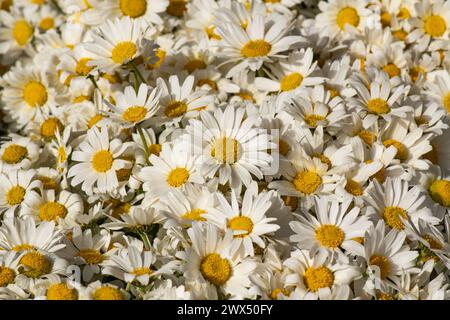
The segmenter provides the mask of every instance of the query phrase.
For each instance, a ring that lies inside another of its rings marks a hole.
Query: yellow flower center
[[[96,152],[92,158],[92,165],[95,171],[102,173],[106,172],[112,168],[113,162],[113,156],[111,152],[107,150],[101,150],[97,152]]]
[[[279,153],[284,156],[286,156],[290,150],[290,148],[289,144],[285,141],[281,139],[279,141]]]
[[[245,233],[240,234],[233,236],[239,238],[243,238],[251,233],[253,229],[253,223],[251,219],[245,216],[238,216],[233,218],[228,221],[228,228],[229,228],[235,231],[245,231]]]
[[[389,261],[387,257],[379,255],[372,255],[369,260],[369,264],[372,265],[378,266],[380,271],[380,278],[384,280],[388,277],[391,271],[391,266]]]
[[[107,286],[103,286],[99,288],[94,291],[93,295],[93,299],[96,300],[123,300],[125,299],[123,294],[121,293],[119,289],[113,287]]]
[[[215,158],[219,161],[225,163],[230,163],[228,164],[235,163],[240,157],[242,152],[242,148],[240,143],[236,139],[232,138],[223,137],[216,140],[211,151],[211,156]]]
[[[382,12],[380,16],[380,21],[383,27],[387,27],[390,26],[391,22],[391,17],[390,13],[385,11],[386,12]]]
[[[348,24],[352,25],[352,26],[356,27],[359,25],[360,19],[357,10],[351,7],[346,7],[341,9],[338,13],[336,20],[337,24],[341,30],[344,30],[345,25]]]
[[[87,124],[88,128],[91,128],[96,125],[99,121],[103,119],[103,116],[101,114],[97,114],[95,115],[89,119],[88,123]]]
[[[361,186],[355,181],[351,179],[347,179],[347,182],[345,188],[346,191],[355,196],[360,196],[363,194],[363,190]]]
[[[154,271],[151,269],[147,267],[143,267],[141,268],[137,268],[133,270],[132,274],[134,274],[138,276],[147,275],[151,275]]]
[[[122,41],[124,42],[119,42],[113,49],[112,51],[112,55],[111,60],[112,58],[113,62],[120,65],[127,62],[132,59],[135,55],[137,51],[137,48],[135,44],[129,41]]]
[[[412,16],[411,15],[409,11],[406,7],[401,7],[398,12],[397,17],[401,19],[408,19]]]
[[[34,250],[35,249],[34,246],[32,246],[28,244],[20,244],[22,245],[17,245],[12,248],[12,250],[16,251],[17,252],[30,250]]]
[[[450,114],[450,92],[449,92],[444,96],[443,100],[443,104],[448,113]]]
[[[376,98],[368,101],[367,106],[368,109],[371,113],[379,115],[382,114],[386,114],[390,112],[390,108],[386,101],[382,99],[378,98]]]
[[[320,163],[326,164],[328,168],[331,168],[332,167],[332,163],[330,159],[326,156],[323,154],[316,154],[312,157],[317,158],[322,162]]]
[[[445,32],[447,28],[446,21],[441,16],[437,15],[432,15],[425,19],[424,24],[424,29],[427,34],[433,37],[441,37]]]
[[[332,87],[327,85],[326,88],[329,91],[331,99],[335,98],[335,97],[339,96],[339,91],[336,89]]]
[[[159,156],[160,153],[162,148],[161,144],[150,144],[148,147],[148,151],[149,149],[150,154],[154,154],[158,156]]]
[[[24,188],[18,185],[17,185],[8,190],[7,194],[6,192],[6,197],[7,203],[11,206],[17,205],[21,203],[24,199],[25,193],[26,192]]]
[[[355,134],[367,144],[370,145],[376,140],[376,138],[373,132],[366,130],[362,130]]]
[[[205,69],[207,66],[205,62],[203,60],[199,59],[191,59],[193,60],[189,60],[184,66],[184,70],[189,71],[187,72],[191,73],[196,70],[201,69]]]
[[[298,205],[298,199],[297,197],[289,196],[283,196],[281,197],[283,201],[286,206],[290,206],[292,210],[296,210]]]
[[[103,260],[103,256],[98,250],[90,249],[83,249],[79,251],[78,255],[84,259],[87,265],[88,264],[93,265],[101,263]]]
[[[381,292],[377,295],[378,300],[396,300],[391,295]]]
[[[116,175],[119,182],[128,181],[131,175],[132,171],[132,169],[123,168],[116,171]]]
[[[200,264],[200,271],[203,277],[214,285],[219,286],[223,285],[227,282],[231,275],[232,271],[231,266],[227,259],[222,258],[219,254],[215,253],[211,253],[213,254],[209,254],[203,258]]]
[[[69,288],[67,284],[63,283],[58,283],[51,285],[47,290],[47,300],[78,300],[78,293],[76,289],[74,288]]]
[[[33,28],[27,21],[23,20],[18,20],[15,24],[12,31],[12,35],[18,45],[23,46],[27,43],[32,36],[33,34],[34,29]]]
[[[56,181],[49,177],[44,176],[40,176],[36,178],[42,182],[42,187],[43,185],[44,190],[48,190],[52,189],[54,190],[58,189],[58,185]]]
[[[57,218],[64,218],[68,212],[67,208],[63,205],[59,203],[55,202],[48,202],[41,206],[39,210],[39,216],[41,220],[50,221],[55,221],[59,219]]]
[[[294,186],[298,191],[308,195],[314,193],[319,187],[322,183],[322,178],[316,173],[312,171],[308,171],[304,170],[306,171],[298,172],[296,175],[293,181]]]
[[[9,12],[10,10],[11,5],[12,7],[13,2],[12,0],[3,0],[0,4],[0,9],[3,10],[4,10]]]
[[[395,64],[391,63],[389,63],[383,67],[383,71],[387,73],[388,74],[390,78],[392,78],[396,76],[399,76],[401,71]]]
[[[252,93],[251,93],[247,91],[241,91],[238,95],[241,99],[253,102],[257,102],[256,101],[253,96]]]
[[[199,79],[197,82],[197,86],[202,87],[200,86],[207,85],[211,88],[211,90],[216,91],[218,90],[218,86],[216,82],[214,80],[206,79]]]
[[[244,45],[241,49],[241,55],[246,58],[252,58],[266,56],[269,54],[272,48],[272,45],[264,40],[260,39],[261,40],[251,40]]]
[[[387,148],[393,145],[397,150],[396,156],[395,158],[402,161],[406,160],[408,156],[408,151],[406,147],[400,142],[396,140],[393,139],[389,139],[383,142],[383,143],[386,148]]]
[[[89,97],[85,95],[82,95],[78,96],[73,99],[73,103],[79,103],[89,100]]]
[[[345,234],[340,227],[333,225],[329,225],[325,224],[316,229],[315,232],[316,238],[321,244],[323,246],[331,248],[336,248],[338,247],[342,244],[345,239]]]
[[[167,117],[174,118],[184,115],[187,111],[188,106],[187,105],[186,103],[179,101],[172,101],[165,107],[165,111],[164,112]]]
[[[320,115],[312,114],[308,114],[304,116],[304,121],[310,126],[315,128],[316,127],[317,127],[318,122],[321,121],[325,120],[326,118]]]
[[[0,265],[0,287],[5,287],[10,284],[14,283],[15,277],[16,276],[14,270],[7,267],[1,267]]]
[[[289,296],[289,291],[287,289],[281,288],[275,288],[270,294],[270,298],[273,300],[277,300],[280,293],[284,295],[285,296]]]
[[[44,4],[46,0],[31,0],[31,2],[35,4],[40,5]]]
[[[55,138],[57,129],[61,132],[63,131],[64,127],[63,125],[58,118],[52,117],[47,119],[41,124],[40,130],[41,136],[46,139],[51,139]]]
[[[401,230],[403,230],[405,226],[401,218],[405,219],[407,218],[407,214],[405,210],[399,207],[393,206],[390,206],[386,207],[383,214],[383,218],[388,226],[394,229]]]
[[[436,239],[429,235],[426,235],[422,237],[424,238],[422,239],[426,240],[429,244],[431,249],[435,249],[440,250],[443,248],[443,245],[438,241]]]
[[[206,221],[206,219],[201,216],[202,214],[206,213],[206,211],[201,209],[192,209],[192,210],[182,215],[182,218],[189,220],[202,221]]]
[[[131,106],[124,111],[122,115],[122,119],[128,122],[135,123],[139,122],[144,119],[147,113],[147,109],[145,107],[141,106]]]
[[[87,63],[92,60],[89,58],[83,58],[78,61],[77,62],[75,69],[75,71],[78,75],[87,76],[89,73],[95,67],[91,66],[88,66]]]
[[[371,176],[370,175],[370,179],[376,179],[381,183],[383,183],[385,179],[385,170],[383,166],[381,169]],[[368,164],[373,163],[373,160],[368,160],[364,162]]]
[[[212,26],[205,28],[205,31],[209,39],[221,40],[222,39],[219,35],[214,32],[215,28],[215,26]]]
[[[169,0],[169,4],[166,10],[166,11],[168,14],[179,18],[183,16],[187,8],[187,4],[186,0]]]
[[[408,34],[407,32],[402,29],[400,29],[398,30],[392,31],[393,36],[397,38],[398,40],[405,41]]]
[[[12,144],[7,147],[6,147],[2,156],[2,160],[7,163],[10,164],[16,164],[20,162],[28,156],[28,151],[26,147],[20,145],[14,144]]]
[[[151,64],[148,64],[147,67],[149,69],[155,69],[159,68],[164,61],[165,60],[166,52],[160,48],[158,48],[155,54],[158,59],[155,63]]]
[[[303,276],[304,283],[307,288],[312,291],[315,292],[322,288],[330,288],[334,283],[334,276],[331,270],[324,266],[317,267],[319,268],[310,267],[306,270]]]
[[[39,24],[39,27],[44,30],[46,31],[51,29],[54,28],[55,22],[54,24],[54,19],[50,17],[49,17],[42,19]]]
[[[450,181],[446,180],[437,180],[433,181],[429,188],[429,191],[431,196],[434,201],[446,207],[450,207]]]
[[[412,80],[415,82],[417,81],[420,75],[421,75],[425,76],[426,72],[427,71],[423,68],[419,66],[416,66],[410,70],[410,75]]]
[[[303,76],[299,73],[297,72],[284,76],[280,83],[280,91],[290,91],[300,86],[303,80]]]
[[[144,15],[147,9],[147,1],[145,0],[120,0],[120,2],[119,6],[121,11],[122,11],[123,15],[128,16],[132,18],[136,18],[141,16]]]
[[[183,168],[179,167],[181,168],[176,168],[170,171],[167,177],[167,183],[171,186],[176,188],[181,186],[185,184],[188,180],[190,175],[188,170],[185,168]]]
[[[50,261],[42,254],[36,251],[31,251],[22,256],[20,260],[20,264],[21,264],[25,267],[21,272],[27,276],[31,278],[38,278],[42,276],[51,272],[52,267]]]
[[[39,82],[35,81],[31,81],[27,83],[23,89],[23,98],[26,103],[31,107],[42,106],[47,102],[48,96],[47,91],[45,86]]]

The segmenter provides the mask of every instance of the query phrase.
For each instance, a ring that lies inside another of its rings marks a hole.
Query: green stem
[[[100,89],[97,84],[93,76],[91,75],[88,76],[88,77],[91,81],[93,84],[95,88],[100,90]]]
[[[143,77],[142,75],[135,64],[132,60],[130,64],[136,76],[137,76],[141,83],[146,83],[146,82]]]
[[[56,0],[53,0],[51,1],[56,8],[60,13],[65,15],[65,13],[61,8],[57,2]]]
[[[150,153],[150,149],[149,151],[148,145],[145,138],[142,128],[138,125],[137,128],[137,130],[139,134],[141,140],[143,144],[144,150],[146,157],[146,162],[149,166],[150,164],[149,159]]]
[[[146,250],[150,250],[151,247],[150,244],[148,237],[146,233],[140,233],[141,238],[144,244],[144,246]]]

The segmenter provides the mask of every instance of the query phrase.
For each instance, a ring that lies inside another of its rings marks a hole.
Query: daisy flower
[[[113,190],[118,187],[117,170],[124,168],[130,167],[130,162],[119,158],[129,145],[117,139],[110,140],[108,130],[105,126],[99,129],[94,127],[87,132],[84,142],[80,143],[79,147],[72,153],[72,160],[79,162],[70,167],[68,174],[68,178],[72,177],[71,183],[74,187],[82,183],[82,190],[88,193],[92,193],[94,186],[102,193]]]
[[[280,227],[272,222],[278,220],[272,217],[268,218],[267,214],[272,204],[271,199],[273,195],[272,192],[263,192],[258,194],[257,182],[253,182],[247,189],[243,197],[241,206],[238,202],[236,194],[232,189],[231,198],[231,205],[222,194],[217,193],[218,204],[218,208],[211,208],[208,213],[202,215],[207,221],[212,223],[225,230],[232,230],[234,238],[233,241],[233,246],[240,248],[244,255],[254,256],[254,251],[253,242],[261,248],[265,248],[265,243],[262,236],[266,236],[277,231]]]
[[[9,12],[5,10],[0,10],[0,53],[5,54],[11,54],[20,53],[28,47],[34,38],[35,31],[35,27],[30,20],[29,17],[24,17],[23,13],[15,7]]]
[[[105,284],[98,280],[91,283],[85,288],[80,292],[80,300],[127,300],[130,298],[130,294],[128,292],[113,284],[105,283]]]
[[[0,159],[2,163],[4,169],[9,170],[28,169],[34,165],[38,160],[40,151],[38,145],[33,142],[29,137],[20,136],[16,134],[10,134],[9,136],[11,140],[5,143],[3,143],[0,149]]]

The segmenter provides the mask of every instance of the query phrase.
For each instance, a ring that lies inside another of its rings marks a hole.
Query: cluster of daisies
[[[0,0],[0,105],[3,135],[0,146],[0,299],[98,300],[199,299],[315,299],[416,300],[450,298],[450,129],[450,0]]]

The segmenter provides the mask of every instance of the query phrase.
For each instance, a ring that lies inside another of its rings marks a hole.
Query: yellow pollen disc
[[[172,101],[165,107],[165,111],[164,112],[167,117],[174,118],[184,115],[187,111],[188,106],[187,105],[186,103],[179,101]]]
[[[272,46],[271,44],[263,40],[251,40],[245,44],[241,49],[241,55],[246,58],[252,58],[266,56],[271,52]]]
[[[68,75],[64,81],[64,85],[66,86],[70,86],[72,79],[76,76],[73,74],[69,74],[71,75]]]
[[[68,212],[66,207],[56,202],[48,202],[41,206],[39,210],[39,216],[41,220],[50,221],[55,221],[59,219],[57,218],[64,218]]]
[[[203,60],[199,59],[191,59],[193,60],[189,60],[184,66],[184,70],[189,71],[187,72],[191,73],[196,70],[201,69],[205,69],[207,66],[205,62]]]
[[[392,31],[393,36],[397,38],[398,40],[405,41],[408,34],[407,32],[402,29],[400,29],[398,30]]]
[[[150,154],[154,154],[158,156],[159,156],[160,152],[161,152],[162,146],[159,144],[152,144],[148,146],[148,147]]]
[[[64,128],[63,124],[60,121],[60,120],[54,117],[53,117],[46,119],[41,125],[40,129],[40,133],[42,137],[47,139],[51,139],[55,138],[57,128],[58,130],[59,128],[59,132],[62,132]]]
[[[122,41],[124,42],[120,42],[113,48],[112,53],[112,55],[111,60],[112,58],[113,62],[120,65],[125,63],[132,59],[135,55],[137,51],[137,48],[135,44],[129,41]]]
[[[214,142],[213,147],[211,151],[211,156],[223,163],[229,163],[227,164],[235,163],[240,157],[242,152],[242,148],[240,144],[236,139],[232,138],[223,137],[218,139]]]
[[[378,294],[377,295],[378,300],[396,300],[390,295],[382,292]]]
[[[48,177],[44,176],[39,176],[41,177],[36,178],[42,182],[42,187],[43,185],[44,190],[48,190],[52,189],[54,190],[58,189],[58,185],[55,180],[52,179]]]
[[[26,192],[24,188],[18,185],[9,189],[7,193],[6,194],[6,200],[9,205],[12,206],[20,204],[24,200],[25,192]]]
[[[391,22],[391,16],[389,12],[382,12],[380,16],[380,21],[383,27],[387,27],[390,26]]]
[[[50,17],[48,17],[43,19],[42,19],[39,24],[39,27],[44,30],[46,30],[46,31],[51,29],[54,28],[55,22],[54,24],[54,19]]]
[[[128,181],[131,175],[132,171],[132,169],[123,168],[116,171],[116,175],[119,182]]]
[[[46,0],[31,0],[31,2],[35,4],[40,5],[44,4]]]
[[[288,75],[287,75],[281,80],[280,85],[280,91],[290,91],[300,86],[303,80],[303,76],[299,73],[295,72]]]
[[[298,205],[298,199],[297,197],[289,196],[283,196],[281,197],[283,201],[286,206],[289,206],[293,209],[291,210],[296,210]]]
[[[297,173],[293,181],[294,186],[298,191],[308,195],[314,193],[319,187],[322,183],[322,178],[316,173],[312,171],[303,171]]]
[[[167,183],[171,186],[176,188],[181,186],[185,184],[188,180],[190,175],[188,170],[185,168],[176,168],[172,170],[168,173],[167,179]]]
[[[433,200],[441,205],[446,207],[450,207],[450,181],[446,180],[436,180],[430,185],[429,190],[429,192]]]
[[[227,226],[231,229],[235,231],[245,231],[245,233],[239,234],[234,236],[234,237],[239,238],[243,238],[251,233],[253,229],[253,223],[251,219],[245,216],[238,216],[229,220]]]
[[[32,36],[34,31],[33,27],[26,21],[24,20],[18,20],[15,24],[12,31],[12,35],[18,45],[23,46],[27,44],[29,40]]]
[[[88,96],[84,95],[79,95],[81,96],[78,96],[73,99],[73,103],[80,103],[86,101],[88,101],[90,98]]]
[[[399,10],[398,14],[397,12],[397,17],[401,19],[408,19],[412,16],[411,15],[409,11],[406,7],[401,7]]]
[[[22,245],[17,245],[12,248],[12,250],[16,251],[17,252],[30,250],[34,250],[35,248],[32,246],[28,244],[20,244]]]
[[[317,158],[322,162],[320,163],[326,164],[328,168],[331,168],[332,167],[332,163],[330,159],[324,155],[322,154],[317,154],[312,157]]]
[[[450,114],[450,92],[449,92],[444,96],[443,101],[443,105],[449,114]]]
[[[59,147],[58,150],[58,154],[57,159],[58,163],[64,163],[67,159],[67,155],[66,151],[64,147]]]
[[[12,0],[3,0],[0,4],[0,9],[3,10],[4,10],[9,12],[10,10],[11,5],[12,7],[13,2]]]
[[[324,266],[317,267],[319,268],[310,267],[306,270],[303,276],[303,280],[306,287],[311,291],[315,292],[322,288],[329,288],[333,285],[334,281],[334,276],[331,270]]]
[[[347,179],[347,182],[345,188],[346,191],[355,196],[360,196],[363,194],[363,190],[361,186],[355,181],[351,179]]]
[[[405,219],[407,218],[407,214],[405,210],[399,207],[393,206],[390,206],[386,207],[383,214],[383,218],[388,226],[394,229],[401,230],[403,230],[405,226],[401,218]]]
[[[351,7],[345,7],[339,11],[337,15],[336,22],[340,29],[344,30],[346,24],[349,24],[355,27],[359,26],[360,18],[357,11],[357,10]]]
[[[386,148],[387,148],[393,145],[397,150],[396,156],[395,158],[402,161],[406,160],[408,156],[408,151],[406,147],[400,142],[396,140],[393,139],[389,139],[383,142],[383,143]]]
[[[205,31],[209,39],[221,40],[222,39],[219,35],[214,32],[215,28],[215,26],[212,26],[205,28]]]
[[[141,16],[144,15],[147,9],[147,1],[145,0],[120,0],[120,2],[119,6],[121,11],[122,11],[123,15],[128,16],[132,18],[136,18]]]
[[[88,123],[87,124],[88,128],[91,128],[96,125],[99,121],[103,119],[103,116],[101,114],[97,114],[95,115],[89,119]]]
[[[20,162],[28,156],[28,151],[26,147],[20,145],[14,144],[12,144],[7,147],[6,147],[2,156],[2,161],[3,161],[9,164],[16,164]]]
[[[122,119],[128,122],[135,123],[139,122],[144,119],[147,113],[147,109],[145,107],[139,106],[131,106],[124,111],[122,115]]]
[[[216,91],[218,90],[218,86],[216,82],[214,80],[206,79],[199,79],[197,82],[197,86],[202,87],[200,86],[207,85],[211,88],[211,90]]]
[[[430,162],[434,164],[438,164],[439,158],[438,152],[436,147],[432,144],[432,150],[423,155],[423,159],[429,160]]]
[[[92,158],[92,165],[95,171],[102,173],[106,172],[112,168],[113,162],[114,161],[112,153],[107,150],[101,150],[97,152],[96,152]]]
[[[160,48],[158,48],[155,54],[158,59],[155,63],[151,64],[148,64],[147,67],[149,69],[155,69],[159,68],[164,61],[165,60],[166,52]]]
[[[192,209],[192,210],[182,215],[182,218],[189,220],[202,221],[206,221],[206,219],[201,216],[202,214],[206,213],[206,211],[201,209]]]
[[[386,114],[390,112],[390,108],[386,101],[382,99],[378,98],[376,98],[369,100],[367,103],[367,107],[370,113],[376,114],[378,115],[382,114]]]
[[[127,202],[123,203],[121,203],[115,207],[113,209],[112,213],[113,217],[117,218],[121,216],[120,215],[125,213],[129,213],[131,206],[131,204]]]
[[[315,128],[316,127],[317,127],[318,122],[321,121],[325,120],[326,118],[320,115],[312,114],[308,114],[304,116],[304,121],[310,126]]]
[[[424,24],[424,29],[427,34],[433,37],[441,37],[445,32],[447,28],[447,25],[445,19],[438,15],[432,15],[425,19]]]
[[[75,71],[78,75],[87,76],[89,73],[94,67],[92,66],[88,66],[87,63],[92,60],[89,58],[81,58],[77,63],[75,69]]]
[[[279,141],[279,153],[284,156],[288,156],[287,155],[290,150],[290,147],[288,143],[285,141],[281,139]]]
[[[396,76],[399,76],[401,71],[395,64],[391,63],[389,63],[383,67],[383,71],[387,73],[388,74],[390,78],[392,78]]]
[[[147,275],[151,275],[154,271],[151,269],[147,267],[143,267],[141,268],[137,268],[133,270],[132,274],[134,274],[138,276]]]
[[[361,244],[364,244],[364,237],[354,237],[356,238],[352,238],[350,239]]]
[[[336,248],[340,246],[343,242],[345,239],[345,234],[340,227],[333,225],[323,225],[316,229],[315,231],[316,239],[320,242],[322,246],[330,248]]]
[[[418,66],[411,69],[410,72],[411,79],[415,82],[417,81],[420,75],[421,75],[425,76],[426,72],[427,71],[423,68],[419,66]]]
[[[424,238],[422,239],[426,240],[429,244],[431,249],[435,249],[440,250],[443,248],[443,245],[438,241],[436,239],[429,235],[426,235],[422,237]]]
[[[107,286],[103,286],[99,288],[94,291],[93,295],[93,299],[96,300],[123,300],[125,299],[123,294],[121,293],[119,289],[113,287]]]
[[[330,93],[331,100],[332,99],[336,97],[339,96],[339,91],[336,89],[330,86],[326,86],[326,88]]]
[[[74,288],[69,288],[67,284],[63,283],[58,283],[51,285],[47,290],[47,300],[78,300],[78,293],[76,289]]]
[[[253,102],[257,102],[256,101],[253,96],[252,93],[244,91],[242,91],[237,95],[240,97],[244,100],[245,100]]]
[[[103,256],[99,251],[92,249],[84,249],[79,251],[78,255],[84,259],[86,263],[92,265],[101,263],[103,260]]]
[[[115,73],[112,74],[106,73],[101,76],[101,77],[106,79],[107,80],[112,84],[121,83],[121,79],[119,75]]]
[[[277,300],[280,293],[284,295],[285,296],[289,296],[289,291],[287,289],[281,288],[275,288],[270,294],[270,298],[273,300]]]
[[[219,254],[215,253],[211,253],[213,254],[209,254],[203,258],[200,264],[200,271],[203,277],[214,285],[219,286],[223,285],[227,282],[231,275],[232,271],[231,266],[227,259],[222,258]]]
[[[376,137],[373,132],[366,130],[362,130],[355,134],[367,144],[370,145],[376,140]]]
[[[187,1],[185,0],[169,0],[169,4],[166,10],[166,11],[168,14],[179,18],[183,16],[187,8]]]
[[[14,270],[7,267],[1,267],[0,265],[0,287],[5,287],[10,284],[14,283],[15,277],[16,276]]]
[[[380,270],[380,278],[384,280],[388,277],[391,271],[391,266],[389,261],[387,257],[378,255],[372,255],[369,260],[369,264],[378,266]]]
[[[47,91],[45,86],[39,82],[35,81],[31,81],[27,83],[23,89],[23,98],[26,103],[31,107],[42,106],[47,102],[48,96]]]
[[[42,254],[36,251],[31,251],[22,256],[20,260],[20,264],[24,265],[24,270],[22,270],[22,273],[31,278],[38,278],[42,276],[51,272],[52,267],[50,261]]]

